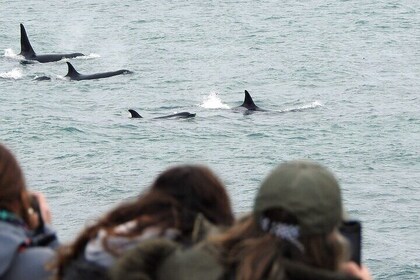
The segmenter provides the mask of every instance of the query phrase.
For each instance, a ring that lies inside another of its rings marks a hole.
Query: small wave
[[[171,110],[179,108],[182,108],[182,106],[178,106],[174,105],[176,106],[160,106],[159,109],[167,110]]]
[[[21,70],[17,68],[14,68],[14,69],[8,72],[0,73],[0,78],[8,79],[12,79],[16,80],[22,78],[23,74]]]
[[[263,138],[268,136],[264,133],[251,133],[247,135],[247,137],[252,138]]]
[[[216,92],[212,92],[206,97],[200,105],[200,107],[206,108],[209,109],[220,109],[218,108],[225,109],[230,109],[230,107],[222,102],[217,93]]]
[[[74,127],[66,127],[61,129],[64,130],[62,131],[73,133],[84,133],[83,131],[78,129]]]
[[[294,108],[290,108],[280,111],[283,112],[294,112],[301,111],[309,109],[313,109],[318,107],[322,107],[324,105],[319,101],[314,101],[314,102]]]

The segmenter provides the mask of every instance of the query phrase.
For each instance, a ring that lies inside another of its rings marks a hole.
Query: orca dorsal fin
[[[243,104],[241,106],[246,108],[250,110],[254,110],[258,108],[255,104],[251,96],[247,90],[245,90],[245,96]]]
[[[71,77],[69,78],[73,79],[77,77],[80,76],[80,73],[76,70],[75,69],[71,63],[67,62],[66,62],[68,66],[68,72],[65,77]]]
[[[142,116],[138,114],[135,110],[131,109],[127,110],[130,112],[131,116],[131,118],[142,118]]]
[[[31,45],[29,40],[25,29],[22,23],[20,25],[21,43],[21,50],[20,55],[22,55],[26,58],[29,58],[37,56]]]

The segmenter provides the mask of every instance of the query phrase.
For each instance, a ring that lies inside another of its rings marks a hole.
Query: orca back
[[[88,80],[106,78],[115,76],[120,75],[130,74],[134,72],[125,69],[116,71],[99,73],[91,74],[80,74],[73,66],[70,62],[66,62],[68,66],[68,72],[65,77],[67,77],[71,79],[72,80],[78,80],[76,81],[83,80]]]
[[[195,113],[185,112],[179,112],[181,113],[177,113],[169,115],[159,117],[155,117],[155,119],[161,119],[178,118],[192,118],[196,116],[196,114]]]

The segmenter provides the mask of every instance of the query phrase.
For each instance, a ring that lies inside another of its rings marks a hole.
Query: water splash
[[[321,107],[324,105],[319,101],[315,101],[307,105],[302,106],[302,109],[309,109],[314,108]]]
[[[13,49],[12,49],[9,48],[4,50],[4,57],[5,57],[17,60],[24,60],[24,57],[20,55],[15,53]]]
[[[200,105],[200,107],[201,107],[209,109],[230,109],[230,107],[222,102],[222,100],[221,100],[216,92],[212,92],[206,97]]]
[[[16,80],[22,78],[23,74],[21,69],[15,68],[14,69],[8,72],[0,73],[0,78],[8,79],[12,79]]]
[[[62,75],[56,75],[56,79],[59,80],[67,81],[70,80],[66,77]]]

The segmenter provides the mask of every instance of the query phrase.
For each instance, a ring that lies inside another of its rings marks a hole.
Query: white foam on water
[[[313,101],[311,103],[296,107],[292,108],[288,108],[281,111],[282,112],[287,112],[302,111],[308,109],[313,109],[318,107],[322,107],[324,105],[319,101]]]
[[[89,55],[79,56],[72,59],[83,60],[87,60],[91,59],[100,58],[101,56],[99,54],[95,53],[90,53]]]
[[[24,57],[20,55],[15,53],[13,49],[9,48],[4,50],[4,57],[5,57],[17,60],[24,60]]]
[[[8,72],[6,72],[0,73],[0,78],[7,79],[11,79],[16,80],[22,78],[23,76],[22,70],[17,68],[15,68]]]
[[[203,101],[200,105],[200,107],[206,108],[209,109],[230,109],[230,107],[226,104],[224,104],[216,92],[211,92]]]

